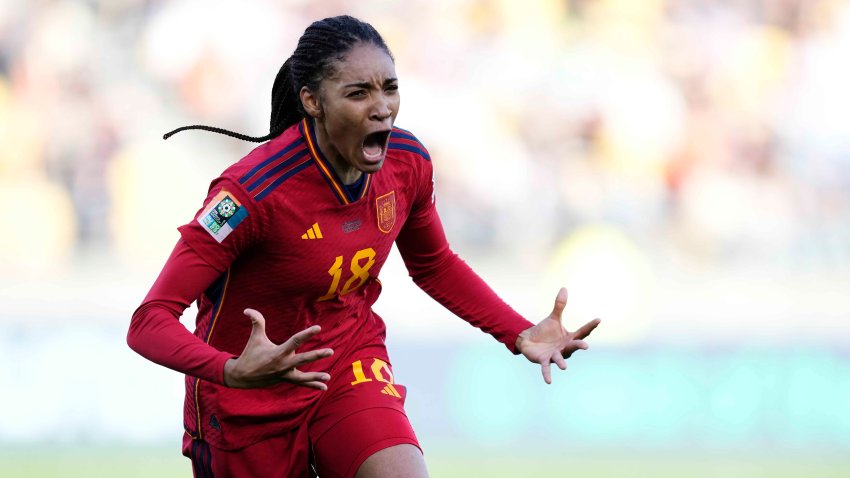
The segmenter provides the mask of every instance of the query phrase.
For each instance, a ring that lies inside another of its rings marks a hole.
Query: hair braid
[[[345,15],[325,19],[312,23],[301,36],[294,52],[282,65],[274,81],[271,97],[270,129],[267,135],[260,137],[254,137],[215,127],[203,125],[183,126],[165,134],[162,139],[166,139],[179,132],[190,129],[198,129],[223,134],[246,141],[261,142],[274,138],[307,116],[300,101],[300,91],[304,86],[314,91],[318,91],[321,81],[333,73],[334,63],[342,59],[358,43],[370,43],[382,49],[392,58],[391,52],[378,32],[369,24],[350,16]]]

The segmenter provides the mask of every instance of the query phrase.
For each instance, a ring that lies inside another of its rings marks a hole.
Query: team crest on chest
[[[396,207],[394,190],[377,198],[376,197],[377,224],[380,231],[384,233],[389,233],[394,226],[396,214]]]

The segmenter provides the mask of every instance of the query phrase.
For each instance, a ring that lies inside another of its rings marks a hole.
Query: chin
[[[358,169],[362,172],[367,173],[374,173],[380,170],[383,165],[385,158],[382,158],[379,162],[375,163],[370,163],[361,165]]]

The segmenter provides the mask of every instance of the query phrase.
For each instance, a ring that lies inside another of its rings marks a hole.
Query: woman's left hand
[[[530,361],[541,365],[543,377],[547,384],[551,384],[551,362],[556,363],[563,371],[567,367],[565,359],[570,357],[574,352],[580,349],[585,350],[588,346],[584,339],[600,324],[600,319],[595,319],[589,322],[574,332],[568,332],[562,325],[561,316],[567,302],[567,292],[566,288],[561,288],[557,295],[552,313],[538,324],[525,330],[519,334],[516,343],[516,349]]]

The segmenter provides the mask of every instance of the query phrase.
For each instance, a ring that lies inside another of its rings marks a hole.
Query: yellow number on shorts
[[[358,360],[352,363],[353,373],[355,377],[355,381],[351,382],[351,385],[357,385],[361,383],[367,382],[371,382],[373,380],[366,377],[363,371],[362,364],[360,360]]]
[[[372,374],[378,382],[382,382],[386,384],[382,389],[380,393],[398,398],[402,398],[398,390],[395,386],[394,377],[389,365],[384,361],[375,357],[371,366]],[[352,369],[355,379],[351,384],[353,386],[368,382],[372,382],[372,378],[367,378],[363,370],[362,361],[358,360],[352,363]]]
[[[390,384],[394,384],[394,377],[387,363],[382,360],[375,358],[371,367],[372,372],[375,377],[378,381]],[[382,371],[388,375],[389,380],[386,379],[383,374]]]

